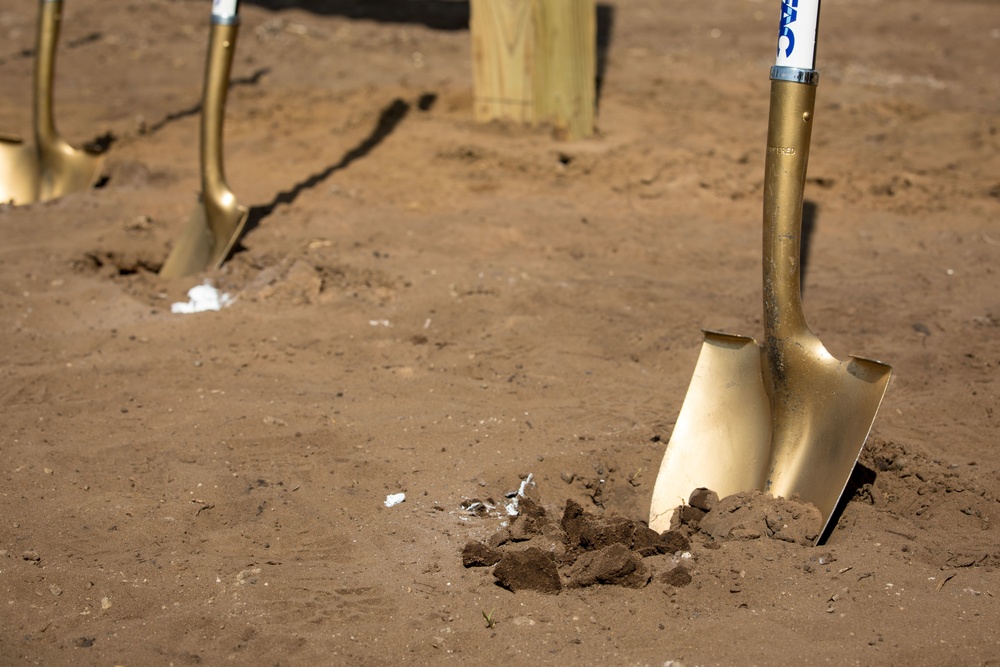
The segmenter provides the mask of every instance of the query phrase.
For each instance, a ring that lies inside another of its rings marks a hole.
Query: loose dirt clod
[[[536,547],[528,547],[522,550],[513,550],[504,552],[493,573],[500,585],[514,592],[522,590],[533,590],[544,593],[556,594],[560,592],[562,585],[554,556]]]
[[[622,544],[631,549],[636,531],[635,523],[623,517],[600,517],[586,512],[578,503],[569,500],[560,524],[566,535],[566,543],[569,548],[596,549],[615,544]]]
[[[689,500],[689,505],[704,512],[710,512],[719,501],[719,497],[716,492],[705,488],[699,488],[691,493]]]
[[[465,567],[471,567],[490,566],[499,562],[503,554],[499,549],[490,546],[476,541],[470,541],[464,547],[462,553],[462,562]]]
[[[649,581],[651,576],[648,570],[643,564],[641,556],[620,543],[615,543],[595,551],[590,551],[581,555],[567,571],[571,586],[584,587],[599,584],[619,585],[632,588],[643,588]]]
[[[693,579],[687,568],[682,565],[678,565],[672,569],[663,573],[658,580],[673,587],[682,587],[691,583]]]

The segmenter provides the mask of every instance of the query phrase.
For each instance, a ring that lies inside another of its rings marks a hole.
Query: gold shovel
[[[57,198],[65,194],[87,189],[99,180],[104,159],[103,153],[86,149],[75,149],[62,139],[55,128],[53,112],[53,85],[56,47],[58,40],[62,9],[62,0],[41,0],[36,49],[36,63],[34,81],[34,145],[26,144],[16,137],[0,136],[0,202],[10,202],[20,205]]]
[[[248,210],[237,203],[225,180],[222,157],[222,133],[228,84],[239,23],[236,1],[214,0],[209,44],[202,99],[200,134],[201,193],[200,200],[181,236],[160,270],[159,275],[169,278],[181,277],[218,268],[225,260],[239,236],[248,217]]]
[[[37,147],[33,144],[26,143],[19,137],[12,135],[0,135],[0,203],[10,203],[16,205],[30,204],[38,199],[39,164]]]
[[[824,522],[816,541],[823,537],[872,425],[889,382],[891,367],[859,356],[842,362],[831,355],[804,321],[800,288],[800,256],[803,197],[818,74],[812,67],[819,0],[799,0],[796,12],[783,2],[778,64],[772,68],[764,190],[763,278],[765,338],[763,347],[750,337],[708,331],[687,393],[661,465],[652,496],[649,525],[658,532],[669,528],[674,509],[686,502],[692,491],[701,486],[717,492],[720,497],[754,489],[785,498],[795,496],[818,507]],[[800,49],[810,36],[813,44],[804,55],[791,53],[797,36]]]

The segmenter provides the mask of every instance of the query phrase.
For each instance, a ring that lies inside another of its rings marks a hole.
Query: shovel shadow
[[[103,39],[104,35],[99,32],[91,32],[91,33],[67,42],[65,49],[72,49],[92,43],[98,42]],[[32,58],[36,56],[36,48],[32,46],[0,58],[0,65],[4,65],[9,61]]]
[[[314,188],[335,173],[344,169],[357,160],[366,156],[389,136],[409,112],[411,107],[408,102],[397,98],[380,112],[379,119],[371,134],[359,144],[347,152],[338,162],[294,185],[291,189],[278,193],[272,201],[264,205],[251,207],[240,239],[253,230],[281,204],[291,204],[305,191]],[[421,96],[417,104],[420,109],[428,110],[437,96],[429,92]],[[232,254],[246,251],[239,240]]]
[[[859,461],[855,465],[843,492],[831,515],[825,530],[817,542],[818,545],[825,545],[838,525],[840,519],[846,508],[847,504],[867,486],[874,484],[877,476],[875,471],[865,466]]]
[[[182,119],[200,114],[202,105],[201,100],[191,107],[177,111],[169,113],[160,120],[144,128],[140,133],[148,136],[158,132],[168,125]],[[270,72],[270,68],[265,67],[257,70],[249,76],[234,78],[229,81],[229,89],[239,86],[245,86],[258,85],[261,79]]]

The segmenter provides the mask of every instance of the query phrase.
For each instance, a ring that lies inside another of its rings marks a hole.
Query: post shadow
[[[64,49],[73,49],[88,44],[97,42],[103,39],[103,34],[99,32],[92,32],[83,36],[67,42]],[[21,59],[34,58],[36,54],[36,47],[32,46],[21,50],[0,58],[0,65],[3,65],[10,61]]]
[[[596,9],[597,13],[596,22],[596,75],[595,104],[599,104],[604,81],[610,47],[612,40],[615,18],[615,7],[608,4],[598,3]]]

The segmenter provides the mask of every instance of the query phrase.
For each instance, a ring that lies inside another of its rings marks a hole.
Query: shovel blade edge
[[[39,163],[37,151],[34,145],[25,143],[18,138],[4,135],[0,137],[0,203],[10,203],[14,205],[30,204],[38,199],[39,183]]]
[[[164,278],[179,278],[218,268],[224,261],[235,244],[248,218],[248,209],[233,203],[225,207],[216,205],[209,201],[204,201],[196,207],[176,244],[158,273]]]
[[[40,182],[38,198],[41,202],[56,199],[66,195],[87,190],[97,184],[100,180],[106,156],[104,153],[94,152],[84,149],[75,149],[64,143],[54,149],[42,151],[39,178]]]
[[[808,399],[793,409],[779,402],[773,408],[771,466],[761,490],[776,496],[796,497],[819,508],[823,523],[818,540],[826,533],[865,443],[873,426],[890,380],[892,368],[883,363],[859,357],[839,361],[831,357],[827,360],[817,358],[798,371],[806,382],[800,393]]]
[[[693,490],[702,487],[716,491],[721,497],[760,487],[766,475],[769,461],[771,423],[770,406],[762,372],[762,350],[753,338],[714,331],[704,331],[705,337],[691,381],[665,452],[654,487],[648,526],[658,532],[668,529],[675,509],[686,502]]]

